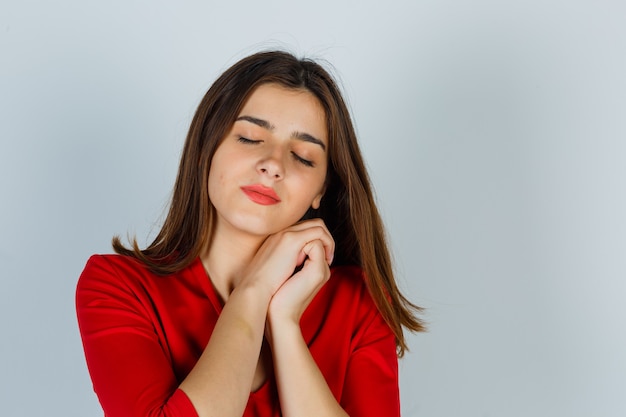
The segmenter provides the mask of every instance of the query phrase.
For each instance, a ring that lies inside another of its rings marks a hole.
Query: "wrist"
[[[267,285],[266,285],[260,280],[256,280],[251,278],[242,280],[235,288],[233,292],[238,292],[244,295],[245,297],[257,299],[261,301],[266,305],[266,310],[269,304],[273,295],[272,289]]]
[[[283,316],[278,314],[271,314],[271,304],[270,307],[270,311],[267,316],[267,326],[273,339],[287,337],[297,336],[301,335],[301,330],[298,318],[287,315]]]
[[[227,304],[231,304],[232,301],[237,300],[236,305],[237,305],[244,310],[254,311],[256,315],[262,314],[264,317],[267,316],[268,309],[271,299],[271,293],[267,288],[257,283],[243,282],[235,288],[228,299]]]
[[[271,301],[270,303],[268,313],[268,322],[273,326],[288,326],[296,328],[299,328],[299,319],[296,314],[292,313],[281,313],[273,312],[272,310]]]

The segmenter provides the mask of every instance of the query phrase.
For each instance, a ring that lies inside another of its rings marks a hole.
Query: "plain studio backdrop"
[[[626,410],[626,5],[620,1],[463,1],[459,0],[267,2],[157,1],[1,1],[0,12],[0,416],[102,416],[87,373],[74,312],[74,286],[89,254],[109,252],[113,234],[136,234],[142,244],[154,236],[168,200],[186,131],[199,100],[217,75],[240,58],[257,50],[278,47],[331,62],[350,104],[394,252],[400,286],[413,301],[426,307],[430,332],[410,336],[411,351],[400,363],[402,408],[404,417],[625,416]]]

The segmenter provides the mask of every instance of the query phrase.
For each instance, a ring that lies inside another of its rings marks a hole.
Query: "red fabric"
[[[117,255],[96,255],[89,260],[78,282],[76,297],[78,320],[88,366],[95,390],[107,417],[135,416],[198,416],[186,394],[177,387],[193,367],[208,342],[222,306],[199,259],[179,273],[161,277],[152,274],[140,263],[130,258]],[[398,366],[393,334],[380,315],[366,289],[360,269],[355,267],[335,267],[329,281],[320,291],[303,315],[301,325],[304,337],[314,358],[334,395],[351,417],[386,416],[399,416]],[[271,378],[258,391],[251,393],[244,416],[281,416],[275,383]]]

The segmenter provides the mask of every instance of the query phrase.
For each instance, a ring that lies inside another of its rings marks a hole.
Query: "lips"
[[[279,203],[281,200],[272,188],[264,186],[260,184],[255,184],[248,186],[242,186],[241,189],[247,196],[250,200],[258,204],[263,205],[271,205]]]

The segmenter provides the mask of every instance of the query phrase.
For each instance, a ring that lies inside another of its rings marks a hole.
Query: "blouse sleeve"
[[[76,294],[77,315],[87,363],[95,391],[107,417],[137,416],[146,417],[198,417],[197,412],[184,392],[180,390],[171,365],[160,345],[157,335],[149,319],[146,308],[132,287],[106,257],[94,256],[88,262],[78,282]]]
[[[356,346],[349,360],[341,404],[345,411],[352,417],[400,417],[400,408],[398,378],[398,360],[396,350],[395,336],[378,311],[370,298],[371,305],[368,317],[369,322],[359,336]]]

